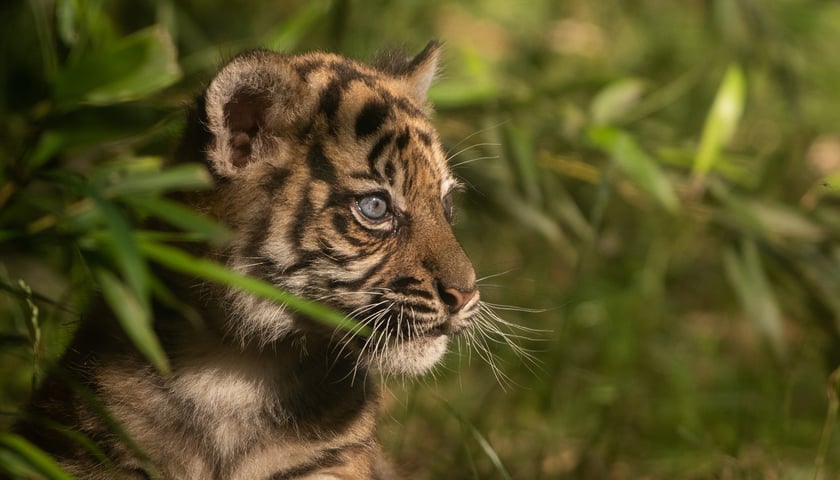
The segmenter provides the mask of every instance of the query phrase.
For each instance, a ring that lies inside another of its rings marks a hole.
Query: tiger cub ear
[[[205,92],[206,127],[213,136],[206,151],[210,165],[218,175],[225,177],[234,176],[245,166],[260,156],[260,152],[270,146],[270,133],[290,123],[294,109],[288,109],[292,95],[289,86],[290,68],[282,55],[263,50],[255,50],[237,56],[219,71]]]
[[[426,104],[427,92],[437,73],[438,64],[440,53],[440,43],[436,40],[431,40],[421,52],[411,59],[394,52],[384,55],[377,63],[377,67],[382,71],[404,80],[408,88],[408,94],[418,102],[422,104]]]

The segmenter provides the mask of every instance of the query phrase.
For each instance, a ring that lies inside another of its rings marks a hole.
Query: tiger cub
[[[474,269],[452,232],[452,193],[457,187],[431,121],[426,92],[436,72],[440,46],[434,41],[412,59],[393,54],[372,66],[323,52],[290,56],[259,49],[239,55],[222,68],[209,85],[190,121],[178,159],[205,161],[217,181],[212,191],[190,194],[189,204],[226,224],[235,235],[225,247],[205,253],[240,272],[263,279],[297,295],[329,305],[370,328],[370,336],[330,327],[274,303],[237,290],[186,283],[180,293],[203,314],[205,327],[199,330],[164,308],[156,312],[156,326],[172,364],[173,375],[162,378],[125,342],[95,329],[80,334],[63,361],[64,371],[93,395],[82,395],[62,382],[47,383],[33,401],[34,418],[50,418],[86,435],[97,448],[89,448],[40,426],[23,429],[32,440],[57,457],[68,470],[84,479],[125,478],[203,479],[398,478],[381,455],[376,438],[377,386],[367,373],[418,375],[430,370],[444,355],[450,337],[468,327],[480,304]]]

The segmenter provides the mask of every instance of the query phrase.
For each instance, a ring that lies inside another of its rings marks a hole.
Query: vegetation
[[[808,479],[840,476],[840,433],[836,432],[840,358],[840,60],[840,4],[811,0],[581,1],[482,1],[177,1],[30,0],[2,3],[0,83],[0,427],[8,426],[46,365],[57,358],[90,298],[99,290],[142,351],[163,371],[169,367],[150,329],[149,301],[166,301],[189,313],[150,272],[150,264],[182,270],[292,302],[277,291],[183,256],[170,241],[222,241],[224,230],[167,199],[167,192],[205,187],[210,179],[200,165],[164,167],[184,119],[183,109],[224,58],[255,45],[296,52],[316,48],[368,59],[388,45],[418,50],[432,37],[445,41],[445,70],[430,94],[438,110],[436,121],[458,173],[469,187],[459,202],[457,232],[482,275],[482,297],[493,303],[541,310],[497,308],[505,320],[528,328],[511,330],[525,355],[505,344],[462,346],[430,380],[390,384],[381,436],[392,455],[423,478]],[[0,431],[0,471],[26,478],[65,478],[44,456],[17,437]],[[149,218],[176,226],[176,234],[141,228]]]

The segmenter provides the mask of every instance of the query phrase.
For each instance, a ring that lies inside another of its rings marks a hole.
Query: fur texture
[[[38,424],[23,424],[20,430],[56,456],[79,478],[144,478],[191,479],[396,478],[379,453],[375,429],[378,394],[367,373],[375,369],[387,374],[420,375],[434,366],[445,353],[450,336],[466,327],[479,308],[473,268],[451,231],[451,192],[457,187],[429,118],[426,91],[435,74],[439,49],[433,41],[414,59],[392,54],[374,67],[323,52],[291,56],[260,50],[241,54],[221,69],[199,101],[178,156],[181,161],[205,161],[217,180],[214,190],[188,195],[187,203],[226,224],[235,235],[229,245],[206,254],[243,273],[261,278],[300,296],[328,304],[372,329],[369,336],[332,328],[244,292],[208,286],[196,289],[190,279],[180,279],[181,294],[203,314],[205,328],[197,330],[166,309],[156,311],[156,326],[173,365],[173,376],[161,378],[120,336],[93,322],[81,332],[62,363],[64,375],[55,375],[32,400],[33,418],[49,418],[89,437],[98,448],[94,453]]]

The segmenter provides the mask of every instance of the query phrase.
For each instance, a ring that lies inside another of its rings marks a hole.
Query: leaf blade
[[[299,312],[334,326],[366,335],[370,334],[370,328],[344,316],[340,313],[322,305],[308,301],[284,291],[264,281],[241,274],[213,261],[192,256],[176,248],[149,241],[141,241],[140,248],[147,257],[174,270],[195,275],[202,278],[244,290],[263,298],[281,303]]]

